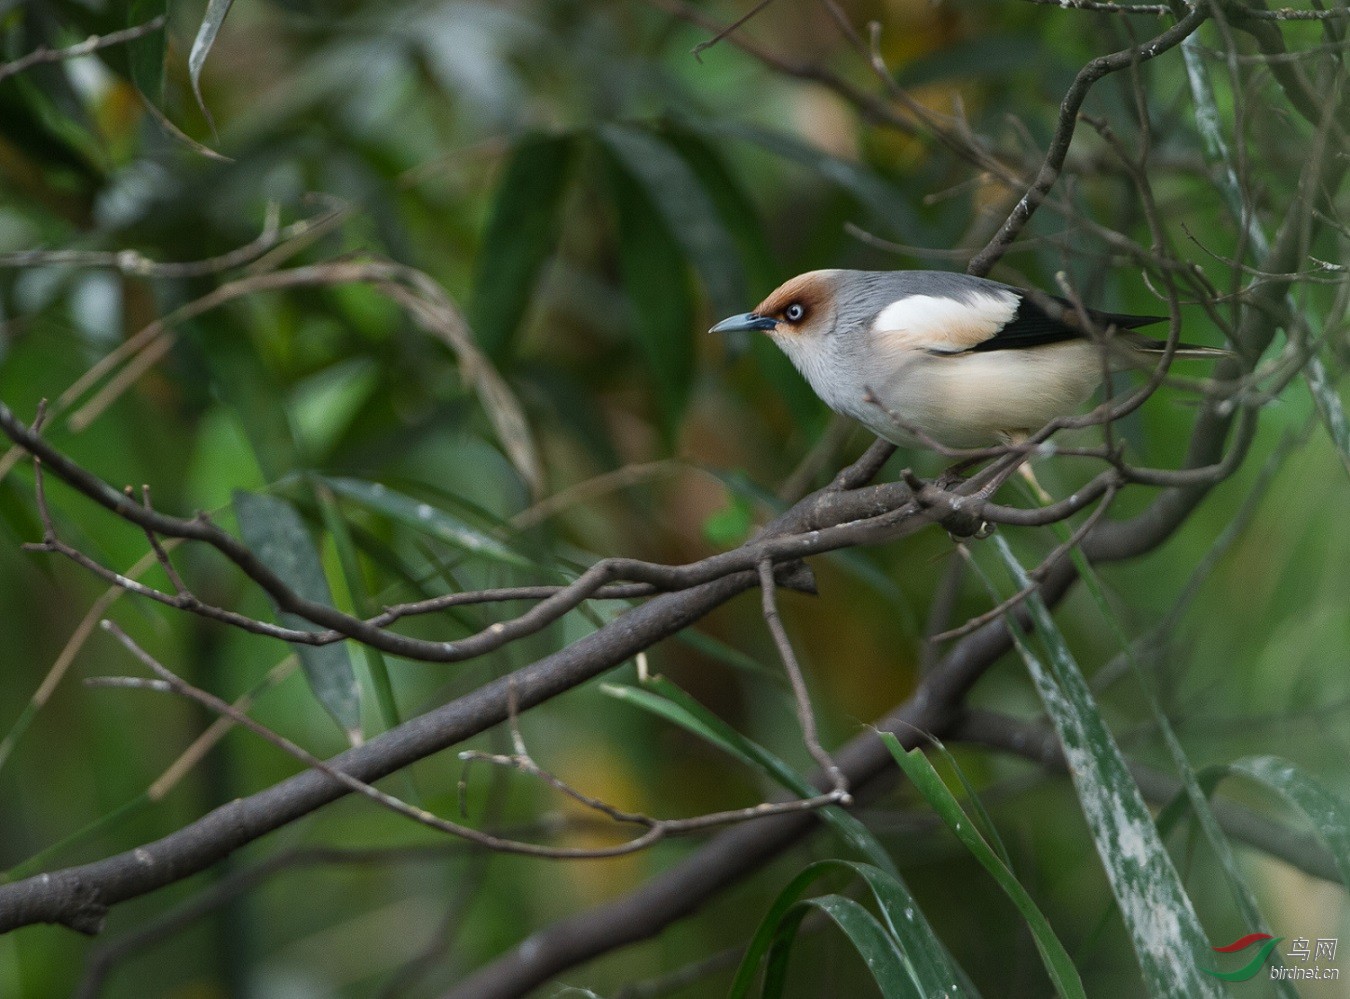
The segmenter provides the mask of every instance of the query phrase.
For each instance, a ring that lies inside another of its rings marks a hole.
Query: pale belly
[[[1071,341],[1027,349],[980,352],[950,356],[916,355],[886,381],[868,385],[876,399],[845,410],[882,437],[905,446],[923,442],[921,437],[909,431],[910,427],[951,448],[985,447],[1041,428],[1052,419],[1076,412],[1104,379],[1099,347],[1086,341]]]

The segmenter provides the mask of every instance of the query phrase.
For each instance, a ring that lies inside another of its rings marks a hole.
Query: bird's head
[[[802,345],[828,335],[835,326],[841,281],[850,272],[835,270],[818,270],[796,276],[778,287],[751,312],[726,318],[709,331],[715,333],[754,331],[765,332],[786,348],[793,343]]]

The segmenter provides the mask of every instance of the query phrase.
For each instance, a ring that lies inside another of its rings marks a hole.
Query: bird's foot
[[[996,525],[988,521],[981,520],[971,532],[959,532],[950,528],[946,529],[950,540],[954,543],[959,544],[967,540],[984,540],[991,536],[996,530]]]

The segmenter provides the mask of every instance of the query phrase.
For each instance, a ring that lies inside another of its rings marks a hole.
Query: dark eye
[[[801,321],[805,314],[805,309],[802,304],[795,302],[789,305],[784,311],[783,315],[786,320],[793,323]]]

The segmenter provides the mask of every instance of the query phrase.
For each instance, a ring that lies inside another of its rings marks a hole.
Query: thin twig
[[[593,849],[554,848],[502,838],[440,818],[425,810],[411,805],[343,771],[333,767],[285,737],[263,725],[229,703],[188,683],[154,658],[112,621],[104,619],[102,626],[136,658],[156,675],[157,679],[121,678],[100,678],[95,685],[131,687],[171,692],[203,706],[253,733],[309,767],[340,783],[349,791],[363,796],[387,809],[437,831],[453,835],[494,851],[553,858],[595,858],[629,853],[649,845],[664,835],[664,831],[653,825],[639,836],[616,847]]]
[[[782,814],[805,812],[847,801],[847,793],[838,790],[807,798],[757,804],[746,808],[720,811],[681,819],[662,819],[624,811],[581,792],[524,757],[497,757],[473,753],[464,754],[465,759],[481,759],[514,765],[541,778],[584,805],[602,813],[619,823],[644,827],[643,833],[616,846],[592,848],[551,847],[496,836],[437,816],[385,792],[320,759],[226,701],[188,683],[159,662],[112,621],[105,619],[101,625],[157,677],[153,679],[126,677],[98,678],[92,685],[134,688],[173,693],[199,704],[245,728],[297,760],[386,809],[432,829],[467,840],[492,851],[555,859],[598,859],[625,855],[642,850],[664,838]]]
[[[1208,4],[1198,4],[1175,24],[1148,42],[1092,60],[1081,69],[1063,99],[1056,128],[1041,166],[1034,180],[992,239],[970,262],[968,272],[980,276],[987,275],[1030,220],[1059,176],[1072,141],[1080,109],[1093,85],[1103,77],[1139,62],[1150,60],[1177,45],[1209,18]]]
[[[166,25],[166,15],[160,15],[144,23],[101,36],[93,35],[81,42],[65,48],[53,49],[43,46],[11,62],[0,64],[0,81],[41,64],[46,64],[84,57],[102,49],[130,42],[160,30]]]
[[[1040,5],[1052,6],[1068,10],[1082,10],[1106,13],[1133,15],[1170,16],[1175,12],[1169,6],[1161,4],[1145,4],[1135,5],[1115,3],[1104,0],[1023,0]]]
[[[701,62],[701,53],[714,46],[737,30],[769,6],[774,0],[760,0],[757,4],[711,38],[698,43],[690,50],[692,55]]]
[[[841,803],[850,802],[847,778],[820,742],[810,697],[799,665],[778,611],[773,565],[772,560],[763,560],[758,568],[762,602],[762,613],[769,628],[792,687],[799,722],[806,747],[816,763],[828,777]]]

